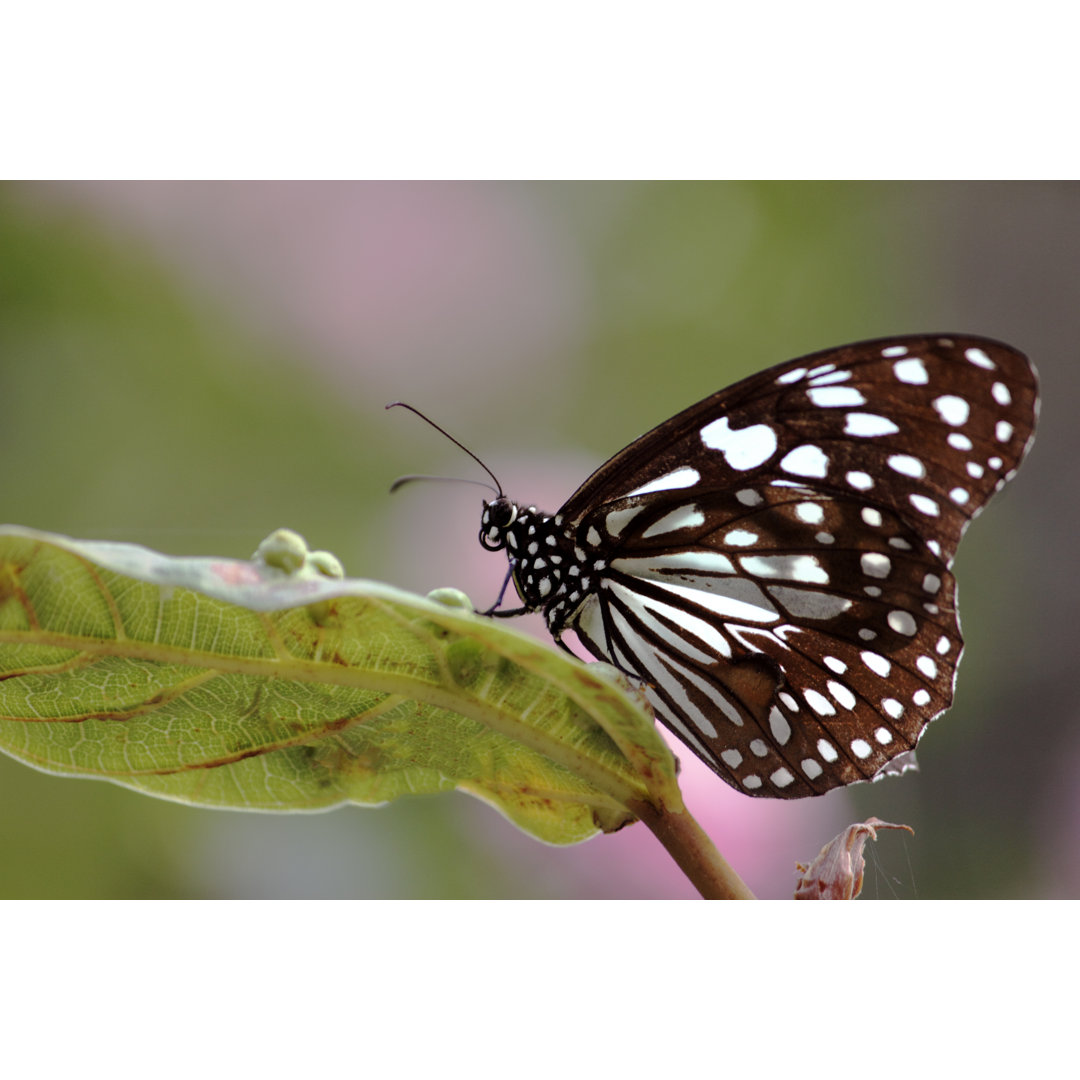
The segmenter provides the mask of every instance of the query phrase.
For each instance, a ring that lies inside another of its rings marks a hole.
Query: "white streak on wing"
[[[651,525],[641,534],[644,539],[670,532],[705,524],[705,515],[695,504],[685,506],[679,507],[666,514]]]
[[[808,380],[813,386],[817,387],[848,381],[853,377],[851,371],[841,370],[815,376]]]
[[[700,474],[694,469],[687,466],[675,470],[655,479],[632,491],[627,493],[625,497],[631,497],[652,492],[685,488],[691,487],[700,480]]]
[[[671,579],[667,574],[661,574],[665,570],[672,571],[703,572],[730,575],[735,573],[734,567],[729,558],[722,554],[704,551],[686,551],[672,554],[629,558],[616,558],[611,563],[612,569],[634,576],[653,578],[666,581]]]
[[[624,509],[611,511],[607,515],[605,521],[607,532],[613,537],[618,537],[630,520],[645,508],[644,503]]]
[[[831,593],[778,585],[769,585],[766,592],[781,604],[792,618],[826,620],[834,618],[844,613],[852,607],[852,600]]]
[[[643,596],[618,583],[612,583],[610,589],[614,599],[621,603],[639,619],[647,631],[664,641],[673,649],[701,663],[714,664],[719,656],[731,657],[732,653],[729,642],[717,629],[701,619],[655,599]],[[713,651],[707,653],[697,650],[676,632],[652,616],[651,611],[662,615],[687,631]]]
[[[816,557],[811,555],[787,555],[783,556],[742,556],[740,562],[744,570],[759,577],[777,578],[796,581],[807,584],[829,584],[829,575]]]
[[[711,611],[726,619],[754,622],[775,622],[780,616],[767,601],[760,589],[747,582],[735,582],[727,583],[729,588],[737,586],[751,586],[753,594],[761,600],[761,604],[738,599],[732,596],[693,588],[667,581],[657,581],[658,585],[683,600]]]
[[[589,595],[582,603],[575,614],[573,621],[574,628],[599,646],[603,646],[605,654],[611,657],[610,647],[606,637],[603,623],[601,606],[598,597],[595,593]]]
[[[804,377],[807,373],[806,367],[800,367],[787,372],[777,377],[775,381],[778,384],[790,384],[796,382]]]
[[[636,658],[640,667],[647,671],[652,681],[659,685],[674,702],[701,730],[707,737],[716,738],[717,732],[714,726],[691,700],[680,680],[674,677],[671,670],[660,664],[658,654],[635,633],[620,610],[614,606],[610,609],[613,625]]]
[[[700,678],[697,674],[687,669],[666,655],[661,655],[660,659],[679,674],[681,678],[691,683],[737,727],[743,727],[743,719],[734,706],[717,687]],[[710,726],[715,733],[715,729],[710,723]]]

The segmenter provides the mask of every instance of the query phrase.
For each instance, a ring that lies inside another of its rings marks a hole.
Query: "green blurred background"
[[[132,540],[173,553],[248,556],[271,529],[288,525],[342,558],[349,573],[421,591],[456,584],[481,604],[495,597],[506,563],[479,550],[477,490],[448,484],[386,494],[391,479],[405,471],[477,476],[477,467],[433,432],[384,402],[402,398],[426,410],[486,459],[510,495],[554,509],[605,458],[671,413],[761,367],[830,345],[895,333],[962,330],[1000,338],[1028,352],[1040,370],[1046,406],[1028,464],[965,538],[957,564],[966,647],[954,709],[931,727],[919,750],[921,773],[791,804],[745,799],[684,757],[689,806],[760,896],[790,896],[795,858],[807,861],[842,825],[870,814],[916,827],[914,840],[888,833],[871,853],[865,896],[896,897],[1080,896],[1080,824],[1075,545],[1078,523],[1080,185],[1068,183],[120,183],[0,184],[0,519],[81,537]],[[249,815],[196,809],[147,798],[107,783],[49,777],[0,755],[0,897],[673,897],[694,895],[640,825],[572,849],[549,849],[517,832],[487,807],[458,794],[313,815]]]

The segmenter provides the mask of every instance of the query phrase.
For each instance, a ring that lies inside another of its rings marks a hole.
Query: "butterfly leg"
[[[524,606],[514,609],[498,610],[503,601],[507,589],[514,575],[516,567],[516,560],[511,559],[508,571],[495,603],[485,611],[476,610],[476,613],[485,616],[507,618],[529,613],[531,609]]]

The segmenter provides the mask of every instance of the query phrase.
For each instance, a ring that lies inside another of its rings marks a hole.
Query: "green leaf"
[[[673,759],[646,712],[610,667],[584,664],[494,621],[476,616],[467,598],[451,589],[424,598],[369,581],[343,578],[333,555],[308,551],[301,537],[282,529],[263,543],[253,561],[166,556],[136,545],[75,540],[19,527],[0,526],[0,750],[48,772],[107,779],[156,796],[207,806],[269,811],[310,811],[348,803],[375,805],[403,795],[461,789],[489,802],[524,830],[549,843],[573,843],[626,824],[642,806],[682,812]]]

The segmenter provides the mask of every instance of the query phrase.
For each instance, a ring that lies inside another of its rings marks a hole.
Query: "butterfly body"
[[[636,440],[596,471],[554,516],[501,496],[485,505],[480,538],[489,550],[506,549],[523,609],[541,611],[556,641],[569,628],[592,654],[641,679],[657,717],[729,784],[750,795],[800,798],[880,775],[914,747],[929,721],[949,707],[962,646],[950,564],[969,520],[1014,473],[1031,439],[1037,407],[1035,374],[1023,354],[1001,343],[964,335],[926,335],[857,343],[777,365],[697,403]]]

